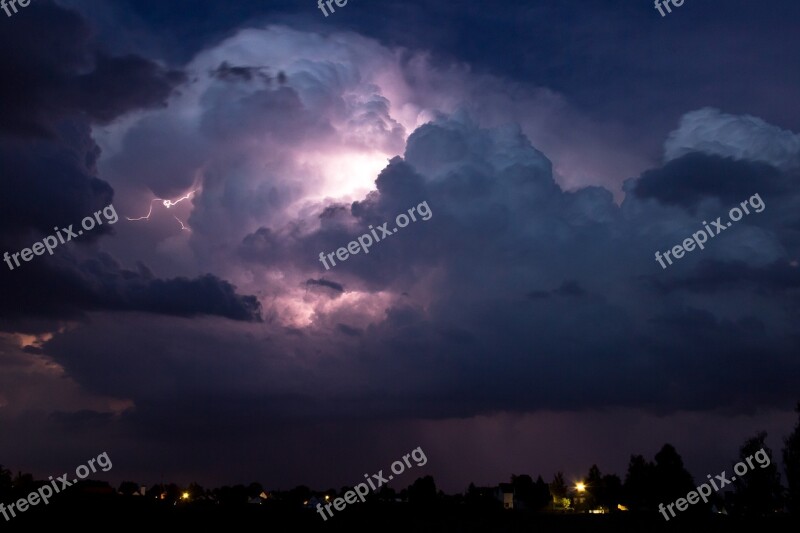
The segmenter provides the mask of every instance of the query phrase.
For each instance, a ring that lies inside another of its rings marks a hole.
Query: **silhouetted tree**
[[[783,498],[783,489],[780,483],[780,475],[776,466],[772,460],[772,452],[765,444],[767,432],[760,432],[754,437],[747,440],[740,449],[740,462],[745,464],[747,471],[744,475],[732,473],[729,478],[736,477],[734,482],[735,490],[735,505],[737,514],[752,516],[762,516],[773,512],[782,506]],[[746,461],[748,457],[755,468],[751,469]],[[764,468],[761,464],[769,462]],[[759,457],[752,457],[758,452]],[[763,459],[765,454],[767,459]]]
[[[610,510],[616,509],[617,505],[621,500],[622,492],[622,483],[619,477],[615,475],[602,475],[598,467],[594,464],[590,469],[586,479],[587,491],[587,504],[593,507],[599,506],[604,507]]]
[[[597,506],[599,502],[598,501],[597,496],[603,492],[603,482],[602,475],[596,464],[593,464],[590,468],[585,481],[586,489],[585,501],[587,508],[591,509]]]
[[[611,510],[616,510],[618,505],[622,500],[623,489],[621,479],[616,474],[610,474],[603,476],[602,481],[601,490],[597,492],[597,500],[598,504]]]
[[[625,502],[629,509],[634,510],[654,510],[658,504],[655,500],[655,468],[653,464],[645,459],[642,455],[632,455],[630,459],[628,468],[623,488],[623,494]]]
[[[557,499],[560,505],[561,500],[566,499],[568,492],[568,488],[564,480],[563,473],[559,471],[555,474],[553,479],[550,484],[549,488],[552,495],[554,499],[554,507],[555,505],[555,500]]]
[[[784,439],[783,457],[783,461],[787,477],[788,491],[788,502],[790,511],[794,514],[800,515],[800,422],[799,420],[792,433]],[[800,402],[798,402],[795,410],[800,416]]]
[[[535,482],[533,495],[532,508],[535,510],[541,510],[547,507],[553,499],[548,485],[542,478],[540,474]]]
[[[434,479],[432,476],[428,475],[414,481],[408,489],[408,497],[409,503],[430,503],[435,501],[437,496],[437,491]]]
[[[675,448],[669,444],[665,444],[655,456],[654,474],[656,505],[660,502],[671,502],[685,496],[696,487],[691,475],[684,466],[682,459]]]

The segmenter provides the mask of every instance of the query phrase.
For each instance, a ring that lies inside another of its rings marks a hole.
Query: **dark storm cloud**
[[[0,250],[14,253],[55,232],[54,228],[79,224],[84,217],[112,203],[114,191],[109,184],[97,177],[96,163],[101,151],[91,136],[90,124],[110,121],[130,111],[162,105],[175,86],[184,80],[183,73],[167,70],[151,61],[137,56],[112,57],[97,51],[89,40],[90,31],[79,15],[46,1],[33,4],[0,31],[0,48],[17,51],[0,55],[0,166],[4,171],[0,186]],[[114,231],[107,223],[69,244],[74,250],[58,249],[56,258],[42,257],[13,271],[5,269],[0,278],[0,291],[3,295],[0,312],[8,328],[27,328],[21,321],[28,318],[73,318],[89,311],[125,309],[184,316],[214,314],[237,320],[259,320],[259,303],[252,297],[237,295],[230,283],[209,275],[192,280],[183,278],[164,280],[124,269],[107,255],[99,254],[92,258],[90,246]]]
[[[22,244],[28,238],[27,231],[32,230],[45,235],[52,233],[54,226],[62,227],[80,222],[84,217],[110,204],[113,199],[113,191],[110,185],[94,176],[95,163],[100,151],[91,139],[89,126],[81,121],[65,121],[58,126],[59,139],[8,139],[0,140],[0,163],[4,172],[0,187],[0,210],[3,214],[3,224],[0,230],[0,240],[5,244],[11,243]],[[104,225],[86,234],[85,241],[94,241],[101,235],[110,231],[110,226]]]
[[[567,192],[555,182],[552,163],[514,125],[485,130],[463,114],[438,119],[414,131],[402,157],[393,158],[375,179],[376,190],[355,202],[320,201],[292,216],[281,210],[287,200],[272,194],[283,182],[260,183],[253,194],[238,180],[238,168],[218,168],[208,174],[196,221],[222,243],[237,242],[231,268],[240,269],[270,296],[284,296],[256,329],[244,324],[137,317],[116,326],[114,313],[95,318],[84,327],[56,335],[44,351],[90,392],[128,399],[136,406],[121,422],[134,432],[173,447],[199,437],[213,446],[232,445],[255,425],[271,428],[322,421],[471,417],[495,413],[640,407],[659,414],[690,410],[773,408],[795,400],[788,376],[799,376],[792,295],[741,285],[708,292],[664,288],[658,285],[695,273],[702,258],[729,264],[740,260],[754,268],[796,257],[796,199],[787,170],[707,155],[686,155],[644,176],[646,195],[632,193],[640,183],[633,179],[621,206],[609,191],[596,186]],[[204,101],[208,111],[198,121],[206,138],[245,140],[279,134],[280,127],[260,121],[258,111],[298,102],[296,90],[287,86],[281,95],[261,92],[231,102],[216,85]],[[653,252],[682,241],[707,214],[720,215],[728,200],[742,201],[747,180],[764,189],[765,212],[746,219],[711,246],[664,272],[653,259]],[[318,252],[334,250],[369,230],[426,201],[433,217],[415,222],[327,273],[318,261]],[[171,130],[155,120],[137,133],[137,141],[159,143],[154,133]],[[672,179],[694,200],[683,203],[663,192]],[[274,223],[247,226],[237,222],[252,213],[269,213]],[[287,131],[288,136],[316,135],[316,123],[312,120]],[[280,322],[293,311],[306,321],[301,328]],[[299,104],[278,121],[309,115]],[[731,306],[743,290],[751,306]],[[705,181],[696,168],[713,170],[715,179]],[[131,328],[146,331],[147,335],[125,335]],[[302,294],[286,298],[286,292],[299,287]]]
[[[57,335],[44,349],[91,393],[130,399],[138,408],[121,418],[136,434],[178,446],[187,438],[218,436],[213,445],[250,432],[253,424],[272,427],[315,421],[469,417],[501,411],[575,410],[637,406],[661,414],[682,410],[749,409],[787,405],[796,393],[786,376],[798,376],[795,297],[780,290],[762,290],[754,273],[796,257],[796,189],[764,196],[766,211],[745,219],[717,242],[664,272],[653,259],[653,252],[682,241],[707,213],[718,215],[729,197],[739,201],[745,175],[757,186],[788,182],[788,172],[764,167],[766,173],[747,173],[751,163],[704,156],[679,160],[728,169],[734,178],[696,186],[712,202],[672,203],[655,195],[642,198],[632,192],[619,207],[609,192],[597,187],[564,192],[554,181],[550,162],[513,127],[483,130],[463,116],[431,123],[412,134],[403,158],[394,158],[376,178],[376,191],[352,204],[331,203],[318,208],[318,228],[301,220],[255,230],[241,240],[239,252],[248,268],[304,273],[305,297],[331,303],[350,301],[338,311],[315,310],[316,322],[304,328],[287,328],[270,318],[262,330],[238,330],[247,326],[137,316],[117,326],[113,315],[93,318],[93,324]],[[432,218],[414,223],[326,274],[316,254],[333,250],[366,232],[369,224],[381,224],[425,200]],[[359,319],[357,293],[369,297],[382,293],[406,295],[377,306],[368,323]],[[647,179],[676,180],[690,194],[695,190],[686,175],[668,164],[646,175]],[[716,283],[702,260],[717,261],[722,282]],[[727,301],[745,294],[751,306],[731,306]],[[725,274],[741,261],[751,274]],[[780,271],[790,288],[794,276],[786,265]],[[268,290],[278,292],[284,282],[265,282]],[[148,335],[126,336],[130,328],[146,330]],[[148,274],[125,274],[139,284]],[[715,291],[700,290],[705,279]]]
[[[6,296],[0,305],[0,316],[11,321],[11,329],[21,326],[18,320],[37,317],[52,318],[78,318],[90,311],[139,311],[160,314],[182,316],[217,315],[235,320],[260,321],[260,305],[256,297],[238,295],[231,284],[210,274],[193,279],[182,278],[156,279],[145,266],[140,265],[138,271],[125,269],[106,253],[97,253],[93,258],[80,260],[70,255],[48,263],[46,257],[0,277],[0,287]]]
[[[800,131],[800,113],[790,104],[800,84],[800,71],[790,68],[799,37],[791,22],[799,16],[800,5],[788,0],[775,0],[769,10],[745,0],[730,0],[724,9],[702,3],[665,18],[660,16],[650,1],[632,5],[611,0],[543,0],[535,3],[512,0],[500,2],[488,20],[482,4],[468,0],[443,3],[437,0],[390,0],[362,5],[325,19],[313,5],[280,0],[266,5],[250,0],[168,2],[132,0],[99,10],[91,0],[63,0],[76,5],[101,28],[102,39],[122,52],[143,47],[176,61],[186,61],[197,52],[242,28],[279,24],[311,28],[321,33],[346,30],[375,38],[388,45],[429,51],[432,64],[443,71],[458,63],[468,63],[475,72],[487,73],[520,83],[549,88],[577,105],[588,119],[606,124],[599,132],[586,123],[547,128],[535,141],[554,160],[569,188],[589,174],[620,198],[616,188],[623,179],[638,174],[658,159],[663,139],[684,112],[714,103],[736,113],[753,113],[781,126]],[[409,69],[406,80],[416,89],[425,90],[426,80]],[[545,114],[532,112],[532,123],[549,122]],[[558,146],[566,142],[582,149],[561,151]],[[498,96],[494,88],[486,87],[480,94]],[[414,62],[413,53],[403,53],[410,66]],[[496,114],[496,106],[475,105]],[[635,97],[619,87],[635,87]],[[520,89],[517,96],[532,93],[529,87]],[[711,30],[706,21],[716,21]]]
[[[134,286],[130,291],[134,294],[123,294],[120,298],[119,308],[183,316],[193,316],[201,314],[216,315],[237,320],[260,321],[260,304],[255,296],[244,296],[236,294],[235,288],[228,282],[220,279],[210,273],[196,279],[178,278],[166,280],[152,280],[143,287]]]
[[[716,198],[727,204],[733,205],[757,192],[762,195],[769,196],[785,193],[789,183],[784,183],[786,177],[775,168],[765,163],[745,161],[700,153],[691,153],[668,162],[661,168],[647,171],[637,180],[632,191],[640,199],[654,198],[667,205],[677,205],[692,208],[706,198]]]
[[[30,5],[21,16],[15,17],[13,21],[6,21],[0,34],[0,49],[20,51],[0,56],[0,72],[5,73],[0,79],[0,135],[51,137],[55,135],[54,127],[59,120],[72,115],[82,114],[94,121],[107,122],[132,109],[161,105],[177,83],[184,79],[181,73],[164,69],[151,61],[137,56],[111,57],[95,51],[90,43],[90,30],[80,15],[45,0]]]
[[[749,112],[800,130],[800,113],[785,104],[790,101],[800,80],[797,70],[789,68],[800,38],[791,22],[797,19],[800,8],[794,1],[777,0],[768,9],[747,0],[729,0],[721,10],[717,5],[700,4],[661,18],[651,1],[631,5],[613,0],[543,0],[535,3],[512,0],[497,3],[488,24],[484,5],[470,0],[443,2],[436,0],[387,0],[347,10],[346,16],[323,17],[315,6],[283,0],[263,4],[255,0],[177,0],[173,2],[129,0],[119,5],[119,20],[104,21],[89,2],[72,0],[102,24],[105,40],[123,46],[141,42],[141,34],[150,35],[156,49],[176,59],[185,60],[204,47],[245,24],[298,23],[328,31],[334,28],[355,31],[392,45],[432,51],[437,62],[462,61],[505,78],[535,83],[560,91],[595,116],[622,122],[637,133],[628,139],[655,155],[665,134],[684,111],[712,103],[737,112]],[[123,41],[119,35],[121,25],[134,36]],[[619,87],[635,87],[635,98]],[[757,60],[768,54],[771,61]],[[709,29],[708,20],[716,21]]]
[[[88,114],[91,119],[100,123],[107,123],[132,109],[144,109],[157,106],[165,106],[165,100],[175,86],[185,81],[185,75],[177,71],[169,71],[149,60],[133,55],[121,57],[110,57],[104,54],[98,53],[95,62],[94,70],[88,74],[80,76],[75,80],[74,99],[79,108]]]
[[[362,416],[467,416],[499,410],[584,409],[593,406],[645,406],[659,413],[680,409],[714,409],[729,405],[783,406],[796,393],[781,376],[798,375],[800,367],[791,354],[797,350],[797,337],[789,326],[797,313],[796,296],[779,288],[794,289],[797,268],[789,264],[800,250],[795,230],[798,193],[791,172],[765,164],[699,153],[686,154],[629,182],[629,195],[618,207],[609,192],[596,187],[566,192],[554,182],[549,161],[512,127],[484,131],[462,116],[425,125],[411,135],[404,157],[392,159],[376,180],[376,191],[349,206],[333,205],[319,211],[320,228],[309,232],[277,232],[265,227],[243,238],[241,251],[250,261],[272,267],[319,271],[318,250],[333,250],[386,220],[392,228],[395,215],[425,200],[433,213],[430,220],[416,222],[336,267],[334,279],[349,291],[387,291],[414,295],[395,302],[381,321],[372,324],[354,341],[348,374],[386,385],[380,393],[355,386],[339,397],[341,414],[360,402]],[[702,217],[715,217],[761,190],[766,209],[741,221],[725,235],[664,272],[653,259],[653,251],[670,247],[701,227]],[[756,305],[732,308],[724,302],[743,293]],[[423,272],[438,272],[436,283],[419,290]],[[320,357],[339,357],[338,348],[319,346]],[[726,383],[711,379],[724,364]],[[764,394],[756,383],[770,383],[770,392]],[[684,195],[670,196],[669,182]],[[770,317],[771,329],[767,336],[765,317]]]

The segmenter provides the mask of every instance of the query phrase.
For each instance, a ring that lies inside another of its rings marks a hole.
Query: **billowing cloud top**
[[[470,89],[434,97],[427,86],[447,87],[449,77],[477,84],[465,71],[439,72],[419,57],[411,58],[353,34],[320,35],[279,27],[245,30],[198,55],[187,68],[188,80],[166,108],[145,113],[99,133],[104,158],[98,167],[116,187],[130,192],[129,209],[147,202],[146,189],[163,198],[198,189],[188,221],[192,228],[175,259],[160,253],[157,261],[172,269],[187,257],[259,297],[268,326],[224,361],[204,363],[249,368],[245,382],[231,381],[226,394],[254,394],[269,399],[275,414],[319,415],[321,398],[336,399],[321,410],[350,414],[456,417],[494,411],[650,405],[655,410],[708,409],[739,403],[768,405],[787,400],[795,391],[777,385],[768,395],[746,384],[797,372],[789,315],[798,278],[791,206],[796,201],[791,170],[770,155],[759,157],[736,150],[748,135],[778,135],[766,124],[733,135],[717,122],[733,120],[710,110],[688,114],[666,144],[667,163],[627,182],[625,200],[618,204],[609,190],[594,185],[566,191],[557,181],[551,161],[533,145],[519,124],[494,125],[458,100]],[[670,249],[732,206],[759,192],[769,207],[665,272],[654,259],[654,251]],[[433,214],[327,272],[317,254],[332,252],[424,201]],[[133,367],[119,377],[138,406],[154,401],[153,391]],[[197,345],[197,358],[209,357],[232,337],[221,327],[216,341]],[[71,369],[69,335],[49,343],[59,361]],[[194,328],[177,327],[170,335],[194,346]],[[84,371],[100,377],[106,370],[99,355]],[[176,238],[155,231],[153,247]],[[787,139],[781,162],[798,155]],[[744,295],[759,307],[729,305]],[[133,342],[121,349],[132,354],[147,349]],[[728,381],[713,380],[724,361]],[[756,369],[749,362],[755,357],[768,362]],[[767,325],[766,315],[782,318]],[[601,381],[594,376],[613,368]]]

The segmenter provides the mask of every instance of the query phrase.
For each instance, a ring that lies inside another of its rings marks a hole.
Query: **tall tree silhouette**
[[[590,469],[586,479],[587,489],[590,504],[594,507],[598,506],[606,508],[614,511],[622,500],[622,482],[618,476],[611,474],[603,475],[597,466],[593,465]]]
[[[681,457],[671,444],[665,444],[655,456],[654,478],[655,486],[656,504],[660,502],[671,502],[685,496],[696,487],[691,475],[685,467]]]
[[[596,464],[593,464],[590,468],[586,480],[586,503],[589,508],[595,508],[598,504],[598,494],[603,494],[603,482],[602,475]]]
[[[561,501],[567,497],[568,489],[566,484],[564,480],[563,473],[559,471],[555,474],[553,479],[550,484],[549,488],[554,500],[554,508],[556,504],[556,499],[559,506],[561,503]]]
[[[535,510],[541,510],[546,508],[552,500],[552,496],[548,484],[542,479],[541,475],[539,475],[534,485],[533,508]]]
[[[740,449],[739,461],[749,467],[744,475],[734,474],[736,478],[734,482],[735,490],[735,501],[737,513],[750,516],[762,516],[773,512],[782,505],[783,488],[780,483],[780,476],[777,467],[772,460],[772,452],[765,444],[767,432],[760,432],[754,437],[747,440]],[[751,469],[746,461],[748,457],[755,467]],[[768,462],[768,466],[764,467],[763,464]]]
[[[628,468],[623,488],[623,493],[626,504],[630,509],[637,510],[654,510],[658,504],[655,493],[656,489],[655,470],[653,463],[649,462],[641,455],[632,455],[630,459]]]

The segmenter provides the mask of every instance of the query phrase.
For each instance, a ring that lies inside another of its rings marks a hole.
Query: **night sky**
[[[107,480],[198,482],[207,486],[258,481],[271,488],[351,486],[420,445],[429,462],[394,482],[398,489],[429,473],[446,492],[507,481],[511,474],[583,476],[592,464],[623,476],[631,453],[654,455],[665,442],[673,443],[696,479],[725,468],[745,439],[764,429],[775,452],[796,421],[793,409],[800,397],[800,133],[799,5],[796,1],[688,0],[662,18],[650,0],[546,0],[479,2],[456,0],[352,0],[326,17],[312,0],[35,0],[10,17],[0,10],[0,253],[15,254],[110,206],[93,229],[19,265],[0,261],[0,464],[41,477],[63,473],[106,451],[114,463]],[[425,201],[431,213],[328,270],[318,259]],[[664,268],[654,259],[757,194],[765,205]]]

